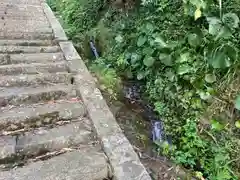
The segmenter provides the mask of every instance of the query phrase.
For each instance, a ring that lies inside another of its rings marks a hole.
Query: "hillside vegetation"
[[[140,81],[144,83],[144,97],[155,106],[156,111],[164,122],[165,134],[172,137],[172,144],[165,142],[157,142],[159,152],[171,158],[174,162],[194,171],[195,175],[200,179],[219,180],[225,180],[240,179],[240,60],[239,56],[240,44],[240,19],[240,0],[234,0],[119,0],[50,0],[50,5],[61,17],[68,34],[82,54],[89,62],[94,71],[98,71],[102,79],[107,78],[105,81],[107,90],[113,93],[118,82],[118,77]],[[94,40],[101,57],[95,60],[92,56],[89,46],[89,40]]]

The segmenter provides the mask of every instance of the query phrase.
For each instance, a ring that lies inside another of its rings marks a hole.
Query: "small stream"
[[[154,142],[155,141],[160,141],[158,142],[167,141],[170,145],[171,143],[171,138],[166,136],[164,132],[164,126],[162,121],[158,116],[155,111],[153,106],[146,100],[142,97],[143,91],[144,91],[141,84],[137,81],[126,81],[128,82],[123,82],[123,93],[126,104],[130,104],[130,109],[133,105],[134,106],[141,111],[138,113],[141,115],[143,119],[151,124],[150,129],[151,134],[150,134],[149,138]]]
[[[156,115],[153,109],[150,105],[144,103],[141,98],[140,85],[138,82],[130,81],[123,83],[123,95],[117,100],[108,99],[110,97],[107,93],[103,92],[103,97],[107,100],[108,104],[118,123],[126,136],[139,156],[142,162],[154,180],[171,180],[178,179],[175,177],[181,177],[185,176],[185,172],[176,167],[165,157],[159,155],[155,150],[154,140],[164,140],[164,133],[162,123],[158,120]],[[179,178],[184,180],[185,178]]]
[[[132,145],[134,149],[138,154],[141,161],[148,171],[151,176],[153,180],[167,180],[188,179],[186,171],[170,162],[166,157],[160,155],[156,151],[156,147],[153,141],[166,141],[171,145],[171,138],[165,136],[163,123],[154,111],[154,109],[142,96],[142,91],[141,93],[142,86],[140,82],[136,81],[132,81],[124,80],[122,83],[123,87],[118,100],[114,100],[110,98],[112,96],[103,91],[101,91],[122,130]],[[99,54],[94,44],[93,40],[90,40],[89,45],[92,52],[92,57],[98,58]]]

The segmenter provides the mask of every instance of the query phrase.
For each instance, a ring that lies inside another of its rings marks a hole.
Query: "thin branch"
[[[220,15],[220,19],[222,19],[222,0],[219,0],[219,7]]]

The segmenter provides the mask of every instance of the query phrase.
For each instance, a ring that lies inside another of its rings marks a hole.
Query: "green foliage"
[[[235,160],[239,154],[240,146],[239,139],[240,99],[238,95],[240,91],[240,82],[236,83],[237,75],[240,69],[239,55],[240,45],[239,27],[240,1],[236,0],[230,1],[196,0],[142,0],[142,5],[130,10],[113,8],[110,2],[98,0],[91,1],[81,0],[61,0],[55,7],[60,13],[70,28],[68,32],[75,43],[81,43],[85,36],[92,36],[99,40],[103,58],[96,61],[91,68],[111,93],[119,82],[118,74],[124,77],[141,81],[145,84],[145,96],[155,106],[155,110],[163,120],[166,133],[173,137],[173,146],[163,143],[158,144],[162,151],[178,163],[197,172],[197,174],[211,180],[232,179],[238,179],[240,166]],[[219,101],[225,105],[221,107],[221,112],[217,111]]]
[[[223,130],[224,126],[219,122],[218,121],[213,119],[214,120],[211,120],[212,129],[218,131],[219,131]]]
[[[188,119],[186,123],[183,127],[183,134],[180,140],[179,149],[174,152],[175,161],[181,164],[184,164],[193,168],[198,169],[204,169],[205,176],[212,180],[218,180],[237,179],[237,177],[233,175],[231,170],[229,168],[230,157],[228,152],[226,152],[226,149],[213,142],[204,140],[203,138],[198,135],[198,133],[196,121]]]
[[[106,66],[103,62],[102,64],[103,59],[98,59],[95,63],[91,64],[90,69],[97,78],[100,84],[100,89],[108,93],[113,99],[117,99],[117,96],[119,91],[121,87],[121,81],[117,74],[115,70],[111,68],[106,68]]]
[[[193,120],[188,119],[186,123],[183,127],[183,134],[180,140],[179,145],[181,148],[175,152],[175,159],[178,163],[187,165],[192,167],[196,166],[197,162],[199,162],[199,158],[200,159],[204,161],[206,160],[200,158],[205,152],[206,154],[206,149],[207,143],[200,138],[197,133],[197,129],[196,122]]]
[[[49,0],[50,2],[50,6],[54,7],[54,9],[60,13],[63,18],[64,22],[70,26],[67,30],[67,32],[70,38],[74,39],[75,38],[79,38],[79,34],[80,35],[87,30],[89,30],[97,24],[101,17],[100,11],[105,8],[104,6],[106,1],[102,0],[94,0],[90,1],[84,0],[63,0],[59,1]]]

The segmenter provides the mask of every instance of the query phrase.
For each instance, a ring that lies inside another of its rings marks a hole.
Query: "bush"
[[[173,138],[173,146],[167,155],[180,164],[197,172],[198,177],[202,176],[212,180],[229,179],[238,179],[240,174],[240,164],[238,160],[240,149],[240,120],[240,102],[238,96],[240,92],[240,77],[238,73],[240,66],[238,54],[240,48],[239,43],[239,13],[240,5],[239,1],[225,1],[220,4],[210,0],[142,0],[142,5],[134,8],[117,9],[112,6],[111,2],[97,0],[91,1],[78,0],[58,1],[56,8],[70,27],[69,35],[76,42],[81,44],[81,37],[91,34],[95,34],[102,48],[102,52],[101,69],[111,66],[108,78],[118,79],[116,73],[127,78],[142,81],[145,85],[145,91],[144,95],[151,103],[156,105],[155,109],[164,121],[165,132]],[[126,5],[133,1],[127,0]]]

